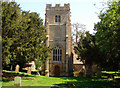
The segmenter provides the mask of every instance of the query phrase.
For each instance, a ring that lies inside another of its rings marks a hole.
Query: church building
[[[45,22],[46,26],[47,38],[48,36],[47,43],[46,41],[47,46],[51,46],[53,50],[52,50],[50,58],[49,56],[49,61],[46,62],[46,68],[47,76],[71,76],[73,73],[73,60],[72,55],[73,57],[72,52],[72,43],[71,28],[70,11],[70,4],[64,4],[64,6],[60,6],[60,4],[56,4],[55,6],[50,5],[52,4],[47,4],[46,7]]]

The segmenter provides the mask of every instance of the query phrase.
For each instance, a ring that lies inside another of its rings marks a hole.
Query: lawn
[[[47,88],[51,88],[48,86],[54,86],[59,86],[63,88],[114,88],[112,87],[118,88],[116,87],[118,86],[114,85],[114,81],[113,80],[103,79],[99,79],[95,77],[91,78],[79,77],[49,77],[34,75],[26,75],[28,76],[23,76],[21,82],[21,86],[43,86],[41,87],[46,86],[47,86],[49,87]],[[2,79],[4,79],[2,83],[3,87],[1,88],[7,88],[3,86],[11,86],[11,88],[13,87],[14,83],[14,81],[5,80],[5,78]]]

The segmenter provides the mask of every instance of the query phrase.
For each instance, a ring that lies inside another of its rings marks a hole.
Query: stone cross
[[[20,86],[21,84],[21,77],[15,77],[14,80],[14,86]]]
[[[19,71],[19,65],[17,64],[15,68],[15,72],[18,73]]]
[[[28,67],[28,69],[27,73],[30,74],[31,74],[31,67]]]

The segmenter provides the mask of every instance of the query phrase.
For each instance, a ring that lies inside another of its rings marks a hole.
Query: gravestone
[[[31,74],[31,67],[28,67],[28,69],[27,73],[30,74]]]
[[[45,76],[49,77],[49,71],[47,70],[45,70]]]
[[[14,80],[14,86],[20,86],[21,84],[21,77],[15,77]]]
[[[18,73],[19,72],[19,68],[20,68],[18,64],[17,64],[15,68],[15,72]]]
[[[92,67],[92,71],[94,74],[97,73],[98,69],[98,66],[95,64],[93,64]]]
[[[31,64],[31,71],[35,71],[35,62],[33,61],[30,63],[28,64]]]

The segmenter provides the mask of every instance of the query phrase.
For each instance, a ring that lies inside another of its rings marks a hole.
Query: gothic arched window
[[[62,48],[61,47],[57,45],[53,50],[53,61],[61,61],[62,59]]]

